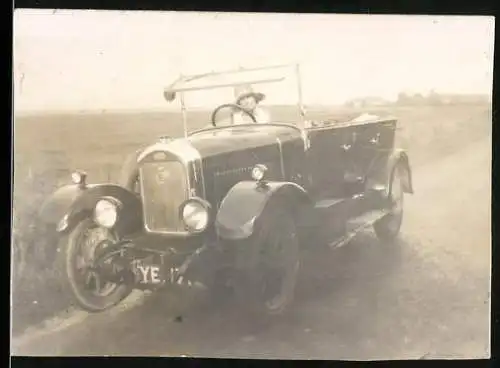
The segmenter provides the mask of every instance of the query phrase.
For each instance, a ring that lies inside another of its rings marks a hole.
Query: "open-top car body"
[[[413,193],[410,165],[407,154],[394,146],[397,120],[374,117],[363,121],[330,122],[326,121],[306,122],[302,103],[299,65],[235,70],[180,78],[163,91],[167,101],[180,101],[185,137],[175,138],[164,136],[131,154],[124,164],[120,183],[87,184],[85,172],[75,172],[72,176],[73,183],[59,188],[40,209],[40,218],[58,239],[58,266],[62,273],[62,281],[77,304],[88,311],[102,311],[120,302],[135,288],[154,289],[176,284],[215,290],[230,285],[235,295],[245,301],[245,305],[267,314],[282,313],[292,300],[301,252],[324,245],[334,248],[344,245],[361,229],[371,225],[382,242],[392,242],[398,234],[402,219],[403,193]],[[229,88],[239,85],[281,82],[287,78],[296,78],[298,120],[294,123],[281,123],[276,119],[267,124],[218,125],[215,116],[220,108],[239,109],[230,103],[215,108],[207,128],[189,132],[184,94],[194,90]],[[256,77],[260,71],[277,72],[278,76]]]

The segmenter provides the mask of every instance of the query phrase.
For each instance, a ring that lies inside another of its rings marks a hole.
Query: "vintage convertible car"
[[[397,121],[391,118],[383,119],[374,116],[345,122],[306,121],[302,103],[299,65],[234,70],[180,78],[163,91],[167,101],[180,101],[185,135],[181,138],[162,137],[132,154],[123,165],[121,183],[87,184],[85,172],[77,171],[72,174],[72,184],[61,187],[50,196],[40,210],[40,218],[58,237],[57,267],[62,273],[62,282],[75,303],[83,309],[95,312],[102,311],[120,302],[134,289],[154,290],[175,285],[204,288],[210,292],[229,290],[245,305],[263,314],[276,314],[284,311],[292,300],[302,252],[316,247],[335,248],[344,245],[362,229],[372,225],[382,244],[392,242],[399,233],[403,212],[403,193],[413,193],[410,164],[406,152],[393,148]],[[295,124],[275,122],[266,124],[218,125],[215,117],[221,109],[241,110],[240,105],[224,104],[214,109],[210,128],[188,132],[184,94],[189,91],[233,87],[239,85],[281,82],[287,78],[287,73],[297,80],[299,121]],[[278,77],[257,77],[260,71],[276,73]]]

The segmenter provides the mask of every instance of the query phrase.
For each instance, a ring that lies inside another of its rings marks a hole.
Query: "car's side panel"
[[[268,168],[267,177],[271,180],[283,180],[281,155],[278,144],[274,143],[275,144],[238,151],[238,149],[231,153],[215,155],[203,160],[203,165],[205,174],[206,196],[208,201],[213,204],[214,208],[218,208],[224,197],[233,186],[240,181],[251,179],[251,171],[256,164],[265,164]]]
[[[308,179],[308,175],[307,173],[308,167],[306,159],[306,143],[303,138],[299,138],[295,137],[291,139],[285,139],[278,137],[280,147],[280,151],[283,169],[283,180],[296,183],[302,187],[307,187]]]
[[[336,123],[326,126],[315,127],[308,129],[311,145],[308,158],[308,165],[311,169],[311,190],[316,200],[342,198],[355,198],[357,205],[350,210],[350,216],[358,216],[367,211],[377,208],[381,202],[381,193],[387,189],[388,163],[394,144],[396,125],[396,119],[381,119],[371,121]]]

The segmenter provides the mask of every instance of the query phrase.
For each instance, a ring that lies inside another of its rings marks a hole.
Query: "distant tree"
[[[423,95],[421,93],[417,93],[412,96],[412,104],[415,105],[421,105],[425,103],[425,99]]]
[[[431,90],[428,95],[427,98],[427,102],[431,105],[438,105],[442,104],[442,99],[440,95],[433,90]]]
[[[346,107],[351,108],[355,107],[355,102],[352,100],[348,101],[345,104]]]

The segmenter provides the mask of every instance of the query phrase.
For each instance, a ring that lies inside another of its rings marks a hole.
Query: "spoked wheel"
[[[257,253],[256,266],[247,277],[248,284],[243,288],[238,288],[237,292],[244,295],[245,302],[253,311],[268,315],[276,315],[285,311],[293,299],[299,267],[299,246],[294,219],[289,214],[277,211],[269,216],[269,221],[263,227],[254,245]]]
[[[97,312],[105,310],[117,304],[130,294],[131,287],[106,281],[92,267],[95,256],[100,247],[104,247],[108,244],[118,240],[115,234],[110,230],[99,227],[91,219],[85,219],[76,226],[71,232],[66,239],[63,239],[59,248],[59,267],[62,272],[61,278],[64,288],[70,293],[77,305],[86,310],[92,312]]]
[[[385,242],[393,242],[399,234],[402,223],[403,215],[404,194],[402,184],[402,169],[400,165],[397,165],[394,170],[394,173],[392,177],[391,193],[389,194],[390,208],[390,213],[374,224],[374,229],[379,239]]]

